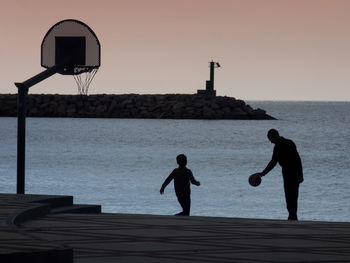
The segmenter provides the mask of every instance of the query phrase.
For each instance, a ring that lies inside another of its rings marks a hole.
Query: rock
[[[248,118],[248,114],[240,108],[235,108],[235,109],[231,111],[231,117],[234,118],[241,118],[243,119]]]
[[[107,106],[105,105],[100,105],[96,107],[96,113],[101,114],[105,113],[107,110]]]
[[[58,116],[64,116],[65,112],[66,114],[66,109],[64,105],[62,104],[60,104],[57,109],[57,112]]]
[[[183,102],[179,102],[177,103],[172,106],[172,110],[176,116],[177,115],[183,113],[185,109],[186,104]]]
[[[210,108],[211,107],[205,106],[203,109],[203,117],[206,119],[215,119],[216,113],[215,115],[215,111]]]
[[[66,112],[67,116],[71,117],[75,117],[74,116],[76,112],[76,108],[74,104],[71,104],[67,106]]]

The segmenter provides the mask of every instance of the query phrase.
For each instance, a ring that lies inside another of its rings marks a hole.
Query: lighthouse
[[[197,90],[197,94],[199,95],[203,95],[216,96],[216,91],[214,88],[214,69],[217,68],[221,67],[219,63],[217,62],[211,61],[210,63],[209,61],[210,75],[210,80],[207,80],[206,83],[206,89],[204,90]]]

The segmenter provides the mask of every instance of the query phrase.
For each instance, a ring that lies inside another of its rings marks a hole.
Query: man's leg
[[[284,184],[285,195],[287,208],[289,215],[288,220],[298,220],[297,214],[298,198],[299,184],[300,183],[296,182],[285,181]]]
[[[178,215],[182,215],[189,216],[190,214],[190,209],[191,201],[190,196],[185,196],[183,197],[178,197],[178,200],[183,210],[182,212],[177,214]]]

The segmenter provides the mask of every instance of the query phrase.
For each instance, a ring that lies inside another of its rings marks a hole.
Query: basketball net
[[[98,68],[94,68],[87,70],[89,71],[84,71],[81,73],[79,73],[83,70],[79,68],[75,68],[74,71],[75,74],[73,76],[76,82],[78,87],[78,91],[80,95],[87,95],[90,84],[98,70]]]

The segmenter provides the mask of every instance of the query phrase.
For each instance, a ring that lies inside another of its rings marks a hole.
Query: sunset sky
[[[0,93],[16,93],[17,90],[13,83],[23,81],[44,70],[40,65],[40,47],[42,39],[51,26],[64,19],[77,19],[89,25],[95,32],[101,43],[101,67],[90,87],[89,94],[103,93],[116,94],[130,93],[149,94],[183,93],[192,94],[205,87],[205,82],[209,77],[208,62],[213,59],[223,66],[215,71],[215,88],[219,96],[229,96],[247,100],[333,100],[350,101],[350,0],[146,0],[30,0],[0,0],[1,67]],[[72,76],[56,75],[31,88],[29,93],[77,94],[77,88]]]

